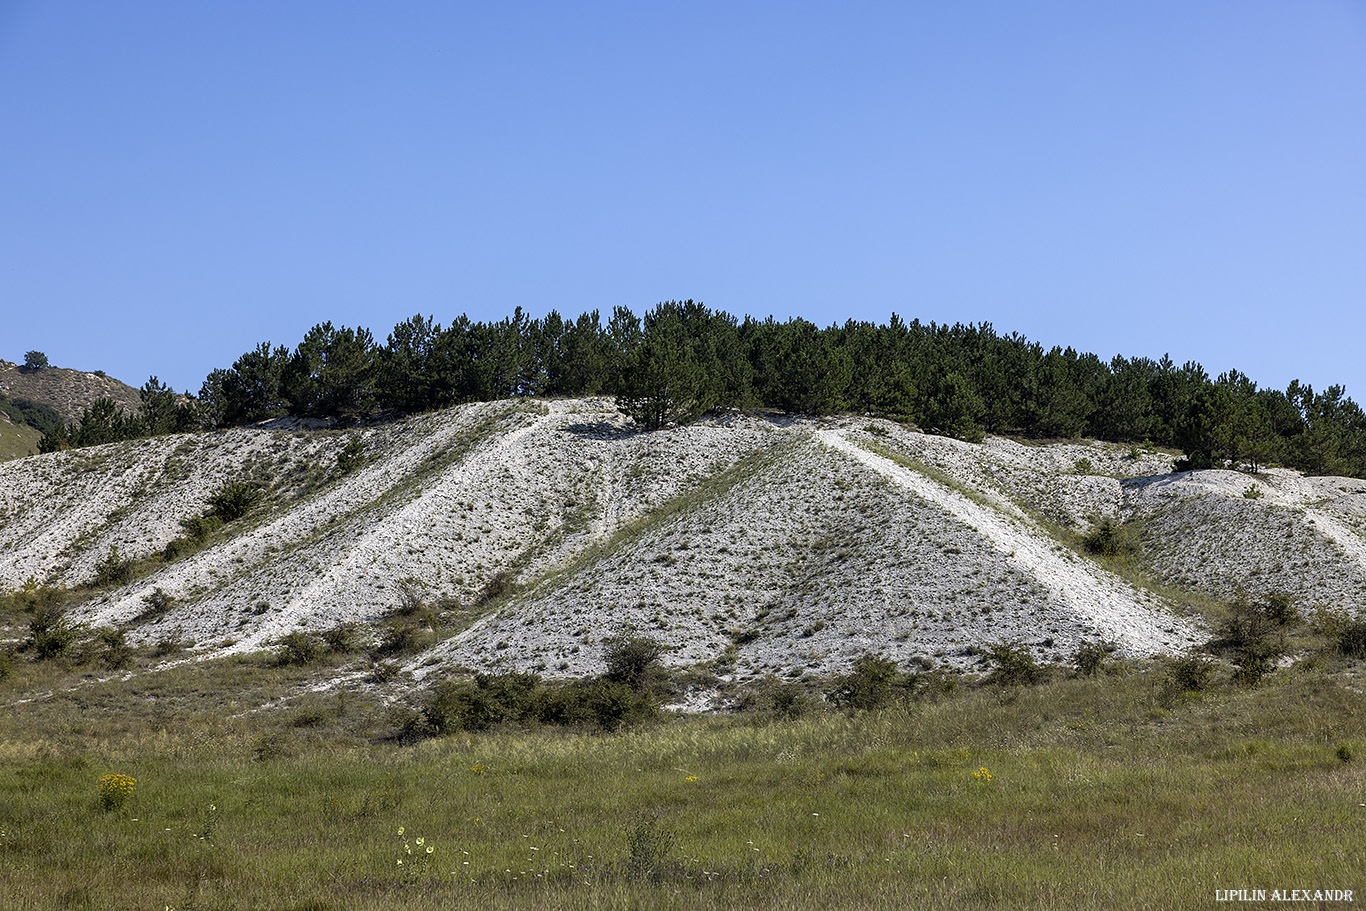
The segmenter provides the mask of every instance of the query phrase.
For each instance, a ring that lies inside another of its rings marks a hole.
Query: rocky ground
[[[607,400],[489,402],[352,431],[259,428],[165,437],[0,463],[0,587],[85,583],[116,546],[120,557],[142,559],[147,575],[85,603],[76,620],[126,627],[133,642],[178,638],[202,656],[259,650],[290,632],[352,624],[376,637],[384,619],[421,601],[453,620],[435,645],[406,662],[416,676],[453,668],[535,669],[550,676],[600,671],[603,639],[626,632],[667,642],[672,663],[712,662],[738,676],[838,672],[861,652],[967,666],[982,646],[1007,640],[1025,643],[1041,658],[1061,658],[1085,641],[1107,640],[1133,656],[1180,651],[1206,636],[1196,618],[1181,615],[1168,595],[1288,592],[1302,606],[1357,610],[1366,594],[1366,482],[1274,471],[1255,476],[1225,471],[1171,474],[1172,455],[1095,443],[1032,445],[998,437],[972,445],[868,418],[815,419],[736,413],[652,434],[637,433]],[[203,550],[165,563],[155,555],[183,533],[180,520],[204,513],[211,493],[239,479],[266,487],[266,502]],[[1105,519],[1125,524],[1138,542],[1136,586],[1076,550],[1076,535]],[[364,442],[365,464],[344,473],[337,458],[352,437]],[[157,589],[172,598],[159,614],[148,609]]]

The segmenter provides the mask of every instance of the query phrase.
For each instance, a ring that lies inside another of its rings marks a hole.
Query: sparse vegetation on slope
[[[522,709],[540,684],[511,675],[470,689],[437,688],[421,706],[421,722],[442,737],[404,739],[405,716],[362,688],[316,692],[325,667],[245,656],[182,666],[151,676],[106,676],[73,690],[87,661],[79,644],[48,661],[22,661],[0,687],[0,848],[7,906],[18,910],[89,906],[358,909],[451,907],[536,908],[643,904],[665,908],[810,906],[836,908],[1125,908],[1202,906],[1230,882],[1356,889],[1366,818],[1359,808],[1366,734],[1361,661],[1341,658],[1323,638],[1310,659],[1246,689],[1223,662],[1199,658],[1197,674],[1176,663],[1122,662],[1107,673],[1006,687],[979,681],[917,697],[904,670],[869,659],[835,687],[874,698],[843,711],[808,700],[794,720],[756,702],[753,714],[668,719],[618,733],[591,733],[592,719],[569,729],[530,727]]]

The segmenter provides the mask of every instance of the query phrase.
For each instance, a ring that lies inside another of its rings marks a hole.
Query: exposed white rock
[[[132,642],[178,637],[204,655],[259,650],[290,631],[356,624],[373,630],[400,606],[406,585],[430,602],[472,606],[489,580],[504,572],[521,585],[516,594],[407,665],[418,676],[453,667],[535,669],[554,676],[597,672],[606,637],[630,632],[666,641],[674,664],[723,659],[739,675],[838,671],[863,651],[967,665],[981,645],[1019,640],[1044,658],[1064,657],[1084,641],[1109,640],[1134,655],[1179,651],[1203,637],[1196,623],[1069,547],[1067,537],[1107,518],[1141,529],[1144,568],[1161,583],[1223,595],[1287,590],[1303,605],[1355,609],[1366,600],[1366,482],[1272,471],[1256,476],[1224,471],[1171,474],[1171,455],[1097,443],[1033,445],[995,437],[980,445],[920,434],[883,420],[731,414],[652,434],[637,433],[606,399],[482,403],[353,431],[257,429],[165,437],[0,463],[0,586],[84,583],[115,545],[124,558],[149,558],[184,533],[179,521],[202,513],[211,494],[229,480],[252,479],[271,484],[267,502],[214,546],[172,562],[148,561],[154,571],[81,607],[77,620],[127,626]],[[367,462],[344,477],[336,471],[337,455],[354,435],[365,441]],[[141,619],[156,588],[177,599],[161,617]]]

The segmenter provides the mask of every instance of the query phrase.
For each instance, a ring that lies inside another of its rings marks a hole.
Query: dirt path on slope
[[[1054,544],[1043,528],[1028,528],[1025,519],[1006,516],[889,459],[869,451],[848,440],[841,431],[827,430],[814,434],[823,444],[853,459],[946,512],[972,528],[1053,594],[1054,598],[1094,624],[1106,636],[1130,654],[1143,655],[1183,650],[1201,638],[1194,626],[1165,612],[1158,600],[1109,575],[1077,555]]]

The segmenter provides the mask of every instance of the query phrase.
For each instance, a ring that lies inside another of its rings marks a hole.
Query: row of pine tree
[[[1295,381],[1286,390],[1262,389],[1236,370],[1211,379],[1199,364],[1117,357],[1108,362],[1067,348],[1045,349],[1016,334],[998,335],[991,325],[929,325],[892,316],[885,325],[852,321],[822,329],[804,319],[740,319],[692,301],[662,303],[640,317],[619,306],[604,325],[597,310],[568,320],[556,313],[534,320],[520,310],[498,322],[474,322],[463,316],[444,327],[421,315],[397,324],[381,346],[367,329],[316,325],[294,349],[263,343],[207,377],[196,400],[178,405],[155,377],[143,389],[144,413],[134,418],[97,405],[81,420],[44,440],[46,450],[176,430],[243,425],[288,414],[352,419],[383,413],[404,414],[505,397],[607,395],[647,431],[686,421],[714,408],[769,409],[814,414],[857,412],[884,415],[975,442],[986,432],[1048,438],[1084,437],[1176,447],[1188,454],[1183,467],[1284,465],[1312,473],[1366,476],[1366,416],[1338,385],[1321,392]]]

